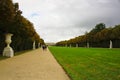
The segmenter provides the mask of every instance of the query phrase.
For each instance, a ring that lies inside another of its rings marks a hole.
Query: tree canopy
[[[83,35],[73,38],[68,40],[62,41],[56,43],[57,46],[66,46],[64,45],[72,46],[76,46],[77,43],[79,47],[86,47],[88,42],[90,45],[90,47],[109,47],[109,42],[111,39],[113,43],[113,47],[118,48],[119,47],[120,49],[120,25],[116,25],[116,26],[112,28],[113,27],[106,28],[105,24],[103,23],[99,23],[101,24],[98,24],[94,27],[96,28],[93,28],[90,32],[86,33]]]
[[[19,4],[17,3],[13,3],[12,0],[0,0],[0,54],[5,46],[5,41],[4,43],[5,38],[4,38],[6,33],[12,33],[14,35],[12,39],[12,43],[11,45],[14,49],[15,51],[19,51],[28,49],[32,49],[32,44],[35,40],[36,44],[36,48],[38,43],[44,44],[44,40],[40,38],[40,37],[35,30],[34,27],[33,23],[32,23],[23,16],[22,15],[21,16],[22,12],[23,11],[19,10]]]

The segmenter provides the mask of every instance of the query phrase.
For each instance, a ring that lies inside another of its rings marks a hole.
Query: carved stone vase
[[[14,34],[8,33],[5,35],[6,39],[5,41],[7,45],[4,49],[3,52],[3,56],[9,57],[13,57],[14,56],[14,52],[12,48],[11,46],[10,48],[10,43],[12,42],[11,38],[13,35]]]

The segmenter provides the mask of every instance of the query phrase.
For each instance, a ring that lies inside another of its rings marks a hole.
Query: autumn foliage
[[[2,53],[3,49],[4,48],[6,44],[5,43],[5,34],[7,33],[11,33],[15,36],[12,37],[12,41],[11,45],[16,53],[16,51],[28,50],[26,49],[32,49],[32,45],[35,40],[36,42],[36,46],[37,48],[37,44],[40,42],[42,44],[44,43],[43,39],[41,39],[39,35],[36,32],[34,28],[34,25],[28,20],[23,16],[22,15],[21,16],[22,12],[23,11],[19,10],[19,4],[17,3],[13,3],[12,0],[0,0],[0,53]]]
[[[115,27],[111,27],[107,28],[106,27],[104,23],[100,23],[96,25],[95,28],[94,27],[91,31],[87,33],[87,32],[83,35],[73,38],[68,40],[62,41],[56,43],[57,46],[74,46],[72,47],[76,46],[77,43],[78,45],[78,47],[86,47],[88,42],[91,48],[92,47],[105,47],[105,48],[109,47],[110,39],[113,43],[113,47],[116,48],[120,48],[120,25],[115,25]]]

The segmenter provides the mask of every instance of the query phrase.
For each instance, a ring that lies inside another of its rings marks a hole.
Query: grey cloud
[[[24,15],[34,23],[36,31],[42,36],[45,41],[58,41],[62,40],[67,39],[81,35],[85,33],[85,31],[89,31],[97,24],[102,22],[106,24],[108,26],[113,26],[117,24],[120,24],[120,15],[119,17],[120,11],[120,0],[43,0],[29,1],[17,0],[18,1],[22,4],[19,5],[22,7],[20,7],[23,11]],[[30,6],[33,4],[35,6]],[[32,15],[34,16],[31,16]]]

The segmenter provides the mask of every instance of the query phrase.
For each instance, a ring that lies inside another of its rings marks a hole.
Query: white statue
[[[40,48],[40,43],[38,43],[38,48]]]
[[[11,38],[13,35],[13,34],[8,33],[4,36],[6,37],[5,43],[6,41],[7,47],[4,48],[3,52],[3,56],[9,57],[13,57],[14,56],[14,52],[12,48],[10,46],[11,41],[12,43]]]
[[[112,41],[110,39],[110,43],[109,48],[112,49]]]
[[[87,48],[89,48],[89,42],[87,42]]]
[[[70,47],[73,47],[71,45],[70,43]]]
[[[76,47],[78,47],[78,44],[76,44]]]
[[[35,40],[33,43],[33,49],[35,49]]]

